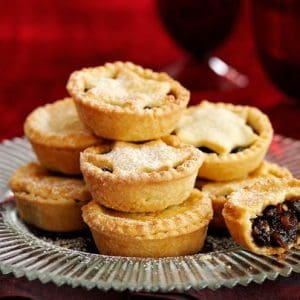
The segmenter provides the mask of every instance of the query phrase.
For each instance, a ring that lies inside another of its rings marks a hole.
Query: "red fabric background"
[[[129,1],[117,0],[74,0],[70,1],[52,0],[11,0],[0,2],[0,68],[1,72],[0,89],[0,139],[21,136],[23,132],[22,128],[25,117],[36,106],[67,96],[65,87],[69,74],[74,70],[87,66],[100,65],[107,61],[128,60],[158,70],[186,55],[168,35],[161,23],[157,14],[155,2],[151,0],[133,0]],[[199,91],[195,88],[192,92],[193,103],[197,102],[204,97],[214,101],[224,101],[254,105],[261,107],[267,110],[272,108],[282,97],[267,80],[258,64],[253,45],[249,22],[249,1],[245,0],[241,14],[234,32],[221,48],[217,49],[215,53],[236,68],[249,76],[250,84],[247,88],[230,91],[217,91],[213,90]],[[282,112],[277,110],[271,117],[277,132],[300,138],[300,130],[291,129],[287,130],[281,118]],[[297,123],[299,118],[292,111],[290,119]],[[294,111],[293,107],[287,109],[285,105],[285,110]]]
[[[0,138],[12,137],[16,135],[22,135],[22,124],[26,115],[36,106],[66,96],[65,86],[70,72],[86,66],[100,65],[107,61],[124,60],[130,60],[140,64],[158,69],[165,64],[179,57],[181,53],[175,46],[162,29],[154,8],[154,2],[150,0],[133,0],[129,1],[115,0],[74,0],[70,1],[52,0],[47,1],[33,0],[11,0],[0,2],[0,53],[1,83],[0,99],[1,103],[0,114]]]

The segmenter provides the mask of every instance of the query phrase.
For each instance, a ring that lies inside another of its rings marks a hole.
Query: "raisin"
[[[283,212],[283,204],[278,204],[276,207],[277,213],[280,214]]]
[[[298,199],[296,200],[288,201],[288,205],[290,209],[294,211],[299,221],[300,219],[300,198],[298,201]]]
[[[281,231],[277,231],[272,234],[272,240],[271,245],[276,246],[274,247],[279,246],[285,248],[289,245],[288,244],[295,242],[297,237],[296,230],[279,230]]]
[[[271,240],[270,233],[270,229],[267,221],[261,217],[259,217],[255,219],[252,226],[252,230],[253,236],[257,244],[262,245],[269,244]]]
[[[288,229],[292,228],[296,226],[298,221],[296,216],[295,216],[294,212],[290,211],[287,211],[282,214],[280,218],[281,225],[286,229]]]
[[[277,215],[277,211],[275,206],[268,206],[264,211],[263,213],[265,217],[269,220],[271,220],[273,218]]]
[[[280,227],[280,219],[277,210],[278,209],[274,206],[268,206],[264,211],[264,215],[269,224],[272,228],[276,228]]]
[[[271,245],[273,245],[275,247],[279,245],[280,247],[284,247],[285,249],[285,243],[287,239],[286,236],[285,232],[274,232],[272,235],[272,241]]]

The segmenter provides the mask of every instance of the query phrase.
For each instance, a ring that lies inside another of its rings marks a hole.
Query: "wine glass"
[[[231,32],[240,8],[240,0],[212,0],[208,1],[190,0],[157,0],[158,11],[162,21],[168,31],[177,44],[190,54],[187,58],[172,64],[164,70],[177,79],[190,89],[207,89],[218,88],[218,80],[215,80],[218,75],[226,78],[231,81],[236,85],[242,87],[248,84],[248,79],[219,58],[211,56],[211,51],[215,49],[222,44],[225,39]]]
[[[266,112],[269,116],[274,127],[275,132],[285,135],[299,137],[299,128],[298,123],[300,112],[300,16],[300,0],[252,0],[253,8],[253,29],[259,58],[264,69],[271,80],[279,89],[285,93],[288,97],[282,97],[279,102],[267,109]]]
[[[288,95],[300,100],[300,0],[253,0],[253,21],[254,35],[260,60],[266,72],[269,76],[273,83]]]

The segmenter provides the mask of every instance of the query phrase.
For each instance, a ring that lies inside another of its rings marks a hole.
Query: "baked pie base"
[[[102,205],[119,211],[130,212],[152,212],[162,210],[170,206],[179,204],[188,198],[193,189],[199,168],[203,161],[203,157],[202,153],[192,146],[176,143],[177,139],[170,136],[163,139],[166,144],[181,150],[183,153],[187,152],[187,158],[177,166],[163,168],[160,170],[146,170],[139,173],[134,173],[116,174],[105,171],[106,164],[97,161],[97,155],[107,151],[107,146],[90,147],[81,154],[81,169],[88,187],[95,201]],[[156,143],[154,141],[148,143]]]
[[[56,232],[67,232],[81,230],[86,228],[81,216],[81,207],[90,200],[90,195],[85,186],[83,180],[57,176],[52,174],[43,167],[35,163],[29,163],[15,171],[10,181],[10,186],[15,196],[18,214],[25,222],[44,230]]]
[[[199,170],[198,176],[202,178],[214,181],[227,181],[245,178],[251,172],[258,168],[260,164],[263,160],[270,144],[272,138],[273,132],[272,126],[267,116],[258,109],[253,107],[235,105],[224,103],[211,103],[207,101],[203,101],[198,105],[189,107],[188,111],[192,112],[206,105],[212,105],[216,107],[225,109],[235,113],[245,119],[247,124],[252,128],[257,135],[257,138],[250,146],[243,150],[236,153],[226,153],[222,154],[212,153],[206,153],[205,161]]]
[[[86,148],[80,149],[69,149],[55,148],[51,146],[44,145],[37,143],[32,140],[30,140],[33,149],[40,163],[48,169],[53,171],[71,175],[77,175],[81,174],[80,167],[80,161],[79,163],[80,153]]]
[[[78,117],[74,103],[71,98],[66,98],[36,109],[27,117],[24,126],[25,135],[29,140],[41,164],[50,170],[60,172],[66,174],[80,174],[80,165],[79,160],[80,152],[90,146],[95,145],[100,142],[81,122]]]
[[[220,229],[226,229],[225,221],[222,215],[222,211],[226,202],[231,193],[247,186],[252,185],[262,177],[269,178],[292,178],[292,175],[289,170],[274,163],[263,161],[263,163],[245,179],[237,180],[226,182],[210,182],[198,180],[196,186],[204,192],[209,193],[213,205],[214,215],[210,225],[212,227]]]
[[[251,186],[245,188],[231,194],[223,209],[223,215],[228,229],[232,237],[243,247],[255,253],[268,255],[277,254],[281,254],[285,252],[290,248],[300,243],[299,224],[300,220],[298,214],[298,220],[295,224],[295,217],[292,218],[285,214],[290,214],[289,204],[295,201],[300,201],[300,181],[295,179],[270,179],[262,178],[260,181]],[[263,227],[261,227],[261,238],[271,238],[270,242],[274,243],[274,239],[279,241],[279,245],[274,245],[270,243],[263,243],[259,245],[255,240],[254,235],[256,229],[253,227],[259,219],[263,222]],[[292,230],[296,231],[295,240],[284,245],[282,245],[283,238],[288,238],[288,230]],[[266,210],[271,208],[276,214],[270,215],[267,223],[264,219]],[[281,226],[280,230],[273,231],[273,226]],[[281,223],[276,225],[273,224],[275,221]],[[279,216],[279,207],[281,211]],[[289,218],[288,223],[286,217]],[[276,221],[275,218],[279,219]]]
[[[67,89],[74,99],[81,120],[98,136],[109,139],[127,141],[145,141],[159,138],[172,132],[175,127],[177,122],[188,103],[190,95],[188,91],[184,88],[176,81],[171,78],[165,73],[156,73],[149,69],[145,69],[129,62],[124,63],[120,62],[108,63],[103,66],[92,68],[86,68],[75,72],[71,75],[67,85]],[[85,90],[90,87],[88,82],[89,78],[114,78],[121,70],[128,70],[133,72],[144,79],[149,79],[161,82],[168,82],[171,87],[169,94],[165,96],[165,104],[156,106],[139,109],[133,106],[121,106],[110,104],[102,100],[100,94],[99,99],[94,99],[87,94]]]
[[[135,214],[123,213],[105,208],[93,201],[86,205],[82,208],[84,220],[89,226],[98,249],[101,254],[141,257],[156,257],[179,256],[197,253],[203,246],[206,236],[208,224],[212,216],[212,209],[210,199],[204,194],[197,190],[193,190],[192,194],[186,201],[179,205],[170,207],[163,211],[154,213]]]

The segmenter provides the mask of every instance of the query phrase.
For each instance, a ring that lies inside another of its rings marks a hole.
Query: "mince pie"
[[[206,182],[198,180],[197,187],[202,189],[203,192],[209,193],[212,202],[214,213],[213,219],[209,225],[218,228],[225,229],[226,227],[222,213],[223,208],[229,197],[231,193],[240,189],[246,186],[252,185],[262,177],[269,178],[292,178],[292,175],[289,170],[274,163],[264,161],[255,171],[251,172],[247,178],[243,179],[226,182]]]
[[[67,174],[80,174],[79,153],[88,147],[96,144],[100,141],[83,125],[79,118],[73,101],[70,97],[35,109],[27,118],[24,127],[25,134],[31,143],[34,150],[41,164],[50,170],[57,171]]]
[[[144,213],[126,213],[113,210],[104,207],[93,201],[86,205],[82,208],[84,221],[89,226],[98,249],[101,254],[142,257],[157,257],[176,256],[192,254],[196,253],[201,250],[205,240],[208,224],[212,216],[212,209],[211,202],[207,195],[198,190],[194,189],[188,199],[182,203],[176,206],[172,206],[160,212]]]
[[[256,108],[245,106],[236,106],[231,104],[219,103],[211,103],[207,101],[203,101],[200,105],[194,106],[188,108],[181,118],[174,132],[183,142],[195,146],[207,154],[205,160],[199,171],[199,177],[215,181],[226,181],[245,178],[248,174],[256,169],[262,161],[266,153],[272,138],[273,130],[268,117]]]
[[[300,242],[300,232],[299,228],[300,222],[300,180],[292,179],[269,179],[263,178],[253,185],[240,190],[231,194],[223,209],[223,216],[229,231],[234,239],[245,248],[253,252],[260,254],[279,254],[283,253]]]
[[[199,168],[203,161],[204,155],[197,149],[192,146],[179,143],[179,140],[173,136],[168,136],[162,139],[141,143],[133,143],[117,141],[86,149],[81,155],[81,169],[88,187],[95,201],[102,205],[114,209],[126,212],[150,212],[162,210],[169,206],[178,204],[187,199],[193,189]]]
[[[24,221],[41,229],[50,231],[61,232],[67,232],[85,229],[85,225],[81,216],[81,207],[89,201],[91,197],[83,181],[77,178],[64,177],[55,175],[42,166],[36,163],[29,163],[15,171],[10,181],[10,186],[15,196],[18,214]]]
[[[189,92],[177,82],[164,73],[156,73],[149,69],[145,69],[129,62],[124,63],[120,62],[108,63],[103,66],[91,68],[85,68],[72,74],[71,75],[67,85],[67,89],[74,99],[81,119],[98,136],[109,139],[127,141],[144,141],[159,138],[168,134],[173,131],[180,117],[187,105],[190,97]]]

